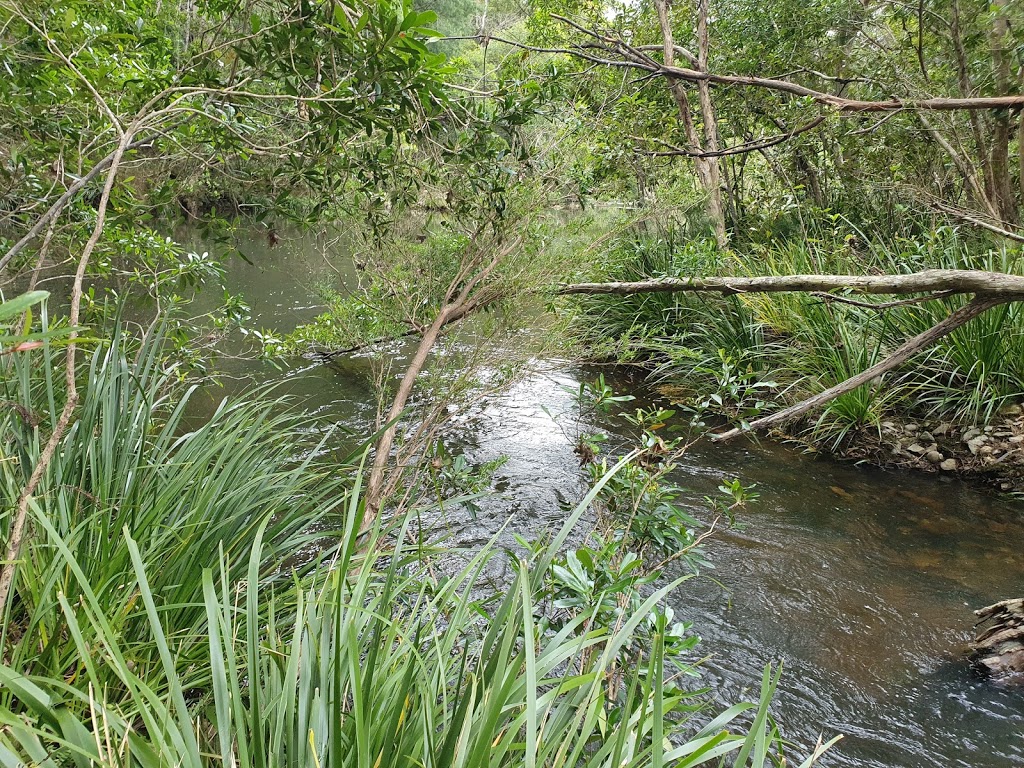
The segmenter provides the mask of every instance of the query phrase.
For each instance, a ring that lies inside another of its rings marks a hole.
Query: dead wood
[[[969,656],[972,667],[981,674],[988,676],[1004,676],[1024,673],[1024,599],[1009,599],[975,611],[978,621],[976,625],[978,629],[975,641],[969,645]]]
[[[819,275],[815,274],[749,277],[661,278],[632,282],[581,283],[561,286],[556,292],[561,295],[578,294],[600,294],[629,295],[641,293],[674,292],[708,292],[729,295],[748,293],[807,292],[828,292],[846,290],[864,294],[969,293],[1024,299],[1024,276],[975,270],[951,270],[933,269],[905,275]]]
[[[744,430],[734,429],[715,436],[716,441],[731,439],[746,431],[763,430],[795,419],[848,392],[852,391],[901,365],[948,334],[997,305],[1024,299],[1024,276],[974,270],[927,270],[907,275],[795,275],[752,277],[664,278],[631,282],[583,283],[562,286],[556,293],[563,295],[626,295],[661,292],[706,292],[724,294],[803,292],[829,299],[834,291],[848,291],[864,294],[926,294],[919,299],[927,301],[958,294],[975,294],[973,299],[932,327],[908,340],[886,358],[858,374],[820,393],[773,414],[751,422]],[[866,305],[862,302],[851,302],[840,295],[837,300]],[[900,302],[888,302],[890,308]]]

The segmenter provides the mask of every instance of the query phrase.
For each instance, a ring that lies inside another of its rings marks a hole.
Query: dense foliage
[[[702,568],[703,521],[667,476],[685,442],[660,431],[671,416],[702,428],[721,416],[741,422],[849,379],[965,303],[961,296],[887,306],[818,296],[698,298],[668,293],[553,302],[589,357],[643,365],[680,405],[624,412],[637,444],[621,461],[602,454],[604,435],[568,431],[593,487],[549,542],[521,541],[519,553],[447,551],[416,525],[462,489],[485,493],[487,481],[447,455],[436,423],[473,371],[417,382],[442,334],[475,317],[475,345],[535,320],[557,282],[727,275],[908,273],[931,267],[1019,272],[1024,159],[1020,6],[1004,1],[922,0],[916,4],[822,0],[641,2],[445,0],[435,11],[401,0],[64,0],[60,3],[0,1],[0,270],[7,300],[0,307],[0,478],[5,500],[0,512],[0,765],[338,765],[761,766],[783,762],[783,743],[768,710],[778,675],[768,668],[757,700],[709,717],[702,697],[687,686],[696,636],[663,606],[669,565]],[[222,306],[197,318],[181,310],[201,289],[220,297],[236,225],[256,227],[272,247],[286,227],[340,222],[354,257],[320,293],[324,312],[308,325],[252,334],[269,357],[313,351],[327,357],[355,351],[376,357],[381,396],[376,429],[357,456],[336,456],[332,434],[262,391],[222,403],[208,420],[189,409],[199,379],[217,368],[212,348],[248,317],[245,299],[224,294]],[[1024,317],[1008,303],[956,331],[915,361],[831,401],[811,426],[814,442],[842,449],[896,414],[982,424],[1024,396]],[[497,595],[481,574],[491,558],[512,557],[516,576]],[[710,513],[729,520],[752,496],[734,479]],[[603,381],[580,391],[581,407],[626,407]],[[180,221],[198,227],[214,252],[190,253],[174,236]],[[401,377],[391,374],[391,341],[420,339]],[[531,351],[521,344],[491,371],[494,387]],[[598,529],[578,548],[565,547],[570,530],[588,515]],[[614,209],[605,219],[579,209]]]

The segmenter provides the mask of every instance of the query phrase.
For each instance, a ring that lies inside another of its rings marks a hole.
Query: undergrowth
[[[189,419],[188,390],[168,365],[158,333],[140,344],[115,333],[80,369],[82,405],[30,507],[31,523],[0,632],[0,766],[296,766],[435,766],[689,766],[728,763],[738,768],[782,765],[785,746],[769,710],[780,670],[765,669],[757,699],[716,712],[678,676],[694,638],[661,605],[682,582],[634,578],[642,553],[614,557],[619,569],[613,582],[585,586],[587,597],[574,603],[564,587],[592,557],[583,549],[565,552],[570,532],[636,456],[628,456],[595,478],[594,487],[544,543],[527,544],[518,555],[503,554],[492,544],[472,553],[447,550],[421,537],[412,523],[428,516],[429,508],[392,521],[381,515],[372,531],[362,532],[361,472],[341,456],[329,461],[306,418],[290,416],[266,392],[224,402],[211,418],[195,424]],[[60,354],[45,340],[14,347],[3,363],[6,407],[0,411],[0,478],[7,499],[15,499],[63,400]],[[515,576],[497,595],[484,574],[490,558],[512,556]],[[0,511],[0,537],[8,538],[12,509]],[[457,564],[438,574],[439,557]],[[819,744],[805,766],[828,748]]]
[[[590,358],[645,366],[654,382],[669,386],[674,398],[692,410],[696,424],[712,413],[741,422],[823,391],[880,361],[908,338],[932,326],[966,301],[961,297],[883,308],[855,306],[816,295],[793,293],[720,297],[693,293],[652,293],[627,296],[582,296],[571,301],[574,334]],[[1019,249],[989,247],[942,226],[923,238],[868,242],[861,233],[843,235],[838,226],[818,238],[746,243],[734,251],[720,251],[712,241],[689,239],[674,229],[622,238],[610,244],[587,272],[586,279],[631,281],[663,276],[680,277],[820,274],[889,274],[930,269],[978,269],[1023,274],[1024,262]],[[876,433],[886,417],[929,418],[973,425],[988,422],[1002,406],[1024,397],[1024,312],[1018,303],[998,307],[965,325],[900,368],[830,402],[802,428],[805,439],[838,451],[866,433]],[[858,301],[882,303],[883,299],[858,297]]]

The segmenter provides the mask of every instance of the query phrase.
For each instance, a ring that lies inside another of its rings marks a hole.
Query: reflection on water
[[[699,651],[713,657],[705,668],[709,683],[722,704],[755,694],[762,665],[782,660],[786,670],[775,707],[789,737],[808,748],[819,735],[847,734],[823,765],[922,768],[926,766],[1004,767],[1024,764],[1024,690],[1001,689],[972,678],[959,654],[971,635],[972,609],[1024,591],[1024,504],[985,495],[953,480],[861,468],[813,459],[781,446],[738,444],[693,447],[672,479],[693,491],[695,501],[714,493],[722,479],[736,477],[757,485],[762,498],[743,513],[739,527],[720,533],[706,548],[716,570],[684,586],[672,599],[675,611],[693,623],[704,639]],[[508,491],[525,508],[514,528],[533,533],[538,522],[556,527],[561,519],[552,499],[562,493],[579,498],[579,474],[569,439],[538,417],[538,400],[554,412],[570,407],[569,396],[555,383],[572,383],[567,366],[550,363],[548,369],[490,404],[495,421],[478,435],[474,456],[483,461],[504,452],[513,458],[503,471]],[[602,426],[615,434],[623,425],[611,419]]]
[[[741,527],[720,533],[706,548],[716,567],[711,577],[691,581],[673,598],[675,611],[691,621],[704,639],[700,651],[713,657],[706,667],[707,681],[723,703],[756,693],[762,666],[781,660],[786,668],[775,709],[790,737],[806,749],[820,733],[848,735],[822,765],[872,767],[959,766],[977,768],[1024,766],[1024,692],[983,683],[971,677],[959,655],[970,634],[974,608],[1024,593],[1024,505],[982,494],[950,478],[878,471],[813,459],[781,446],[746,444],[697,446],[684,457],[674,481],[693,490],[695,501],[713,492],[724,477],[757,484],[761,499],[742,514]],[[581,373],[562,361],[539,362],[534,375],[459,417],[464,427],[463,448],[475,463],[508,456],[496,479],[504,497],[485,504],[476,517],[448,517],[454,542],[472,546],[488,540],[510,522],[502,540],[511,545],[513,532],[532,537],[561,524],[563,503],[580,498],[584,484],[570,441],[548,415],[572,409],[565,387],[574,385]],[[296,240],[287,248],[246,250],[258,266],[239,264],[231,269],[232,289],[246,294],[264,327],[286,330],[316,314],[309,286],[324,275],[324,261],[315,244]],[[252,362],[228,362],[230,374],[276,382],[306,407],[352,429],[354,441],[373,420],[374,404],[365,361],[355,360],[335,366],[307,365],[283,372]],[[209,393],[211,403],[243,384],[230,378]],[[616,434],[622,426],[613,419],[600,426]]]

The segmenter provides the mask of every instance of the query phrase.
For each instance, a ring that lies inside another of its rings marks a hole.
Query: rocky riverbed
[[[950,474],[978,480],[1006,492],[1024,492],[1024,408],[1019,404],[1005,406],[987,425],[963,425],[945,421],[888,420],[881,423],[879,431],[863,432],[859,439],[839,454],[842,458],[868,461],[874,464]]]

